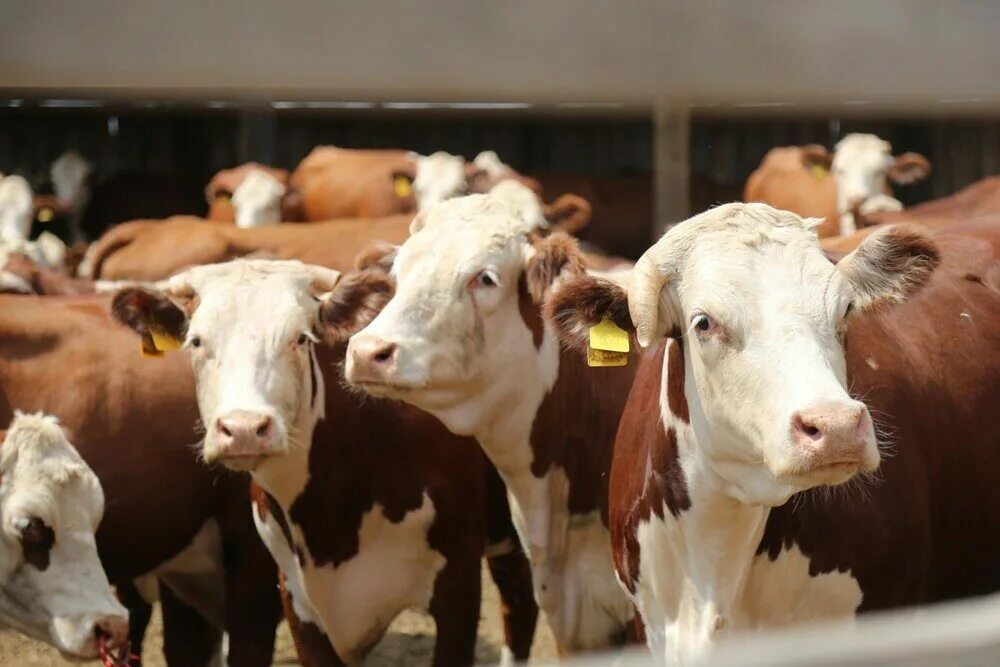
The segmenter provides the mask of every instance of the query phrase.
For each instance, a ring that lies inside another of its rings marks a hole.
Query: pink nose
[[[94,625],[94,636],[99,638],[103,636],[109,639],[112,646],[119,646],[124,644],[128,640],[129,622],[126,616],[110,615],[101,618],[96,621]]]
[[[854,465],[862,463],[868,443],[871,427],[870,419],[867,409],[862,405],[853,405],[847,406],[840,404],[815,406],[795,413],[792,419],[792,430],[794,441],[803,451],[812,467],[817,467],[838,464]]]
[[[277,445],[274,421],[270,416],[260,413],[237,410],[217,418],[215,426],[217,447],[221,456],[257,456],[273,453]]]
[[[398,345],[375,336],[367,336],[361,337],[355,336],[351,341],[349,347],[350,362],[348,372],[348,379],[354,382],[370,382],[383,383],[388,381],[395,371],[397,366],[399,351]]]

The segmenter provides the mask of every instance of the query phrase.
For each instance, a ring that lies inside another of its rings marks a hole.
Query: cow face
[[[93,171],[93,165],[76,151],[71,150],[65,152],[52,163],[50,170],[50,176],[52,180],[53,189],[57,197],[77,210],[81,209],[89,197],[88,179]]]
[[[638,261],[627,288],[630,311],[640,343],[645,346],[667,333],[683,337],[692,425],[706,457],[745,499],[767,504],[783,503],[792,493],[817,485],[842,483],[857,472],[874,470],[880,462],[871,417],[863,404],[848,395],[842,335],[849,314],[902,299],[926,281],[938,261],[935,247],[925,238],[894,230],[870,236],[858,249],[834,267],[822,255],[814,229],[816,223],[762,204],[733,204],[717,207],[673,228]]]
[[[829,153],[822,154],[822,146],[803,155],[807,165],[825,166],[830,167],[836,180],[838,212],[842,219],[841,234],[855,231],[854,215],[864,206],[870,214],[874,209],[885,210],[880,206],[876,206],[876,202],[890,192],[889,181],[899,184],[907,184],[920,181],[929,175],[930,165],[926,158],[916,153],[904,153],[894,158],[891,153],[891,145],[872,134],[850,134],[836,144],[831,163]]]
[[[422,211],[434,204],[465,194],[467,185],[465,163],[465,158],[440,151],[428,156],[415,156],[415,174],[412,185],[417,202],[418,210]]]
[[[28,183],[22,176],[12,175],[0,179],[0,241],[11,242],[25,241],[29,238],[34,215],[34,203],[32,191]]]
[[[309,449],[312,425],[323,415],[324,398],[322,375],[313,346],[323,341],[336,342],[361,326],[360,320],[376,306],[371,304],[388,294],[389,282],[383,274],[355,274],[346,282],[354,301],[345,304],[336,288],[339,272],[293,261],[238,260],[230,263],[197,267],[168,280],[162,293],[134,287],[117,293],[112,306],[115,317],[130,326],[144,337],[144,346],[156,347],[158,338],[182,339],[194,369],[199,409],[206,429],[202,457],[238,470],[254,470],[268,460],[288,453],[291,448]]]
[[[125,642],[128,630],[128,611],[116,600],[98,557],[94,535],[104,510],[104,497],[99,481],[73,447],[53,416],[16,414],[0,446],[0,519],[3,525],[0,552],[0,622],[39,640],[47,641],[66,654],[80,658],[96,658],[101,635],[114,644]]]
[[[235,220],[237,227],[248,228],[279,224],[281,220],[281,204],[287,188],[272,175],[262,170],[252,170],[234,191],[231,202],[235,210]]]
[[[468,434],[497,417],[497,412],[522,403],[523,394],[553,383],[557,372],[557,348],[555,338],[546,332],[537,310],[548,285],[564,270],[582,270],[580,257],[572,240],[562,234],[537,239],[514,205],[491,195],[471,195],[434,206],[414,220],[411,237],[398,249],[392,270],[397,283],[397,294],[370,325],[350,339],[345,373],[348,381],[378,395],[387,395],[407,401],[436,415],[455,433]]]

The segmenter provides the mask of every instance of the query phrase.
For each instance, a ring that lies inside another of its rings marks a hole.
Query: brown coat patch
[[[690,423],[689,409],[685,394],[685,365],[682,338],[677,337],[669,339],[667,354],[668,359],[667,396],[668,408],[672,414],[685,423]]]

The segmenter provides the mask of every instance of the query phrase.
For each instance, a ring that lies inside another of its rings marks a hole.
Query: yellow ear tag
[[[231,195],[227,192],[218,192],[215,197],[215,201],[221,203],[229,203],[231,200]]]
[[[162,356],[164,352],[175,350],[180,348],[183,345],[181,340],[157,328],[150,327],[149,331],[152,342],[152,347],[150,348],[148,339],[143,338],[142,347],[142,353],[144,357],[157,357]]]
[[[818,180],[822,180],[826,178],[829,174],[829,170],[821,165],[812,165],[810,170],[814,178]]]
[[[398,176],[395,178],[394,185],[395,193],[397,197],[403,198],[411,196],[412,192],[412,186],[409,178],[402,176]]]
[[[588,366],[593,367],[615,367],[627,365],[630,346],[628,333],[619,327],[611,319],[606,318],[589,330],[589,342],[587,358]]]
[[[39,210],[37,216],[37,221],[41,223],[47,223],[51,221],[54,217],[54,210],[50,207],[44,207]]]

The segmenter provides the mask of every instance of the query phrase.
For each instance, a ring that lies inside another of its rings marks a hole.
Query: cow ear
[[[188,324],[188,316],[184,310],[162,291],[139,287],[127,287],[115,293],[111,305],[111,313],[113,318],[135,331],[142,338],[142,349],[147,354],[156,355],[169,348],[178,346],[185,336]]]
[[[931,164],[925,156],[914,152],[907,152],[896,157],[889,171],[889,177],[895,184],[906,185],[918,182],[927,178],[931,171]]]
[[[825,170],[829,170],[832,164],[833,156],[827,148],[818,144],[809,144],[801,148],[801,154],[803,165],[808,169],[819,168]]]
[[[544,309],[545,317],[554,327],[561,341],[569,348],[584,353],[589,345],[589,329],[606,318],[611,320],[620,328],[633,334],[634,328],[629,312],[626,288],[605,278],[596,277],[585,273],[570,277],[558,284],[546,298]]]
[[[529,294],[537,305],[541,305],[550,287],[562,276],[577,275],[585,272],[583,257],[574,238],[558,232],[542,238],[533,234],[529,238],[530,243],[529,254],[525,270],[525,277]]]
[[[320,319],[326,343],[333,344],[346,341],[353,334],[366,326],[376,317],[392,296],[394,292],[394,283],[390,276],[378,269],[370,269],[344,275],[332,291],[321,300]]]
[[[928,282],[933,272],[940,262],[940,255],[934,243],[926,236],[898,227],[889,227],[868,236],[857,249],[842,259],[837,265],[851,287],[853,294],[852,303],[858,311],[864,311],[900,302],[914,294]]]
[[[357,271],[363,271],[369,269],[377,269],[390,274],[396,256],[398,252],[399,246],[380,241],[375,241],[358,253],[354,260],[354,269]]]
[[[550,225],[550,230],[554,232],[563,232],[569,234],[575,234],[590,222],[592,213],[592,208],[589,202],[580,196],[572,194],[564,194],[545,207],[545,216]]]

